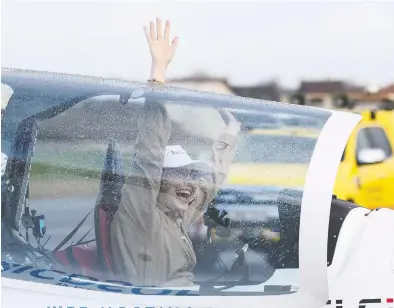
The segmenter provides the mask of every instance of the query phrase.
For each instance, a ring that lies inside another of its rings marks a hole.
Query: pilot
[[[168,145],[171,133],[171,122],[164,105],[154,100],[146,100],[138,120],[138,135],[134,148],[133,166],[127,178],[119,208],[112,221],[110,234],[111,252],[114,267],[113,274],[117,279],[128,281],[137,286],[167,286],[174,287],[192,285],[194,280],[192,272],[196,262],[196,257],[187,232],[190,225],[199,220],[225,179],[233,158],[236,138],[241,127],[229,111],[220,110],[219,112],[226,125],[224,130],[212,147],[212,159],[205,161],[192,159],[181,145]],[[155,25],[152,21],[149,28],[144,27],[152,58],[151,82],[161,84],[165,82],[165,73],[178,45],[178,38],[169,43],[170,23],[166,22],[163,36],[161,19],[156,18],[156,32]]]

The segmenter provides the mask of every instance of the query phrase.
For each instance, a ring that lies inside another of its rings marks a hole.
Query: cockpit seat
[[[102,271],[98,257],[96,241],[94,240],[89,242],[70,246],[63,250],[58,250],[55,254],[58,260],[65,268],[70,270],[74,273],[82,274],[83,275],[96,277],[98,273],[102,273]]]
[[[112,263],[110,249],[110,227],[113,216],[117,210],[121,199],[122,189],[125,182],[124,175],[124,165],[123,160],[118,142],[114,139],[112,139],[107,149],[103,170],[101,176],[100,189],[94,210],[94,227],[96,240],[71,246],[63,250],[59,250],[55,254],[60,262],[66,267],[70,266],[75,270],[84,275],[102,273],[106,273],[112,269]]]
[[[101,267],[107,271],[112,269],[112,265],[110,249],[110,241],[109,237],[110,231],[110,225],[114,215],[118,209],[122,194],[122,189],[125,182],[124,173],[124,164],[119,145],[116,140],[112,139],[108,147],[104,167],[101,178],[100,190],[94,211],[95,231],[97,246],[98,257]]]

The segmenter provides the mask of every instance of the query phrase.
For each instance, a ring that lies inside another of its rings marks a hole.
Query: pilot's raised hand
[[[235,137],[237,136],[240,130],[240,124],[232,114],[232,113],[225,109],[219,109],[218,111],[226,125],[226,127],[223,133],[225,133]]]
[[[224,122],[226,126],[223,132],[219,136],[212,146],[212,158],[216,181],[215,182],[214,188],[211,193],[207,198],[210,202],[222,185],[228,174],[229,168],[232,163],[235,152],[235,146],[238,135],[240,131],[240,124],[232,114],[227,110],[223,109],[219,109],[218,111]]]
[[[155,22],[151,21],[149,26],[144,26],[145,33],[149,46],[152,58],[151,78],[150,79],[154,81],[164,83],[166,70],[169,64],[173,57],[178,44],[178,37],[175,37],[170,43],[170,22],[171,21],[167,20],[165,26],[164,32],[163,34],[162,22],[160,18],[156,18],[156,29],[154,23]]]

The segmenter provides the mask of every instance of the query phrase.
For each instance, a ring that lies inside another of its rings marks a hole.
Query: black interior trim
[[[270,262],[276,269],[295,268],[299,268],[299,238],[301,206],[303,192],[301,191],[287,189],[280,193],[278,200],[278,207],[281,239],[277,250],[273,250],[269,255]],[[340,231],[347,216],[351,211],[359,206],[351,202],[339,199],[333,194],[331,205],[328,232],[327,255],[327,266],[330,266],[332,263]],[[318,201],[315,206],[319,206]],[[309,244],[314,246],[314,243]]]
[[[329,226],[328,231],[327,258],[327,266],[331,266],[334,255],[340,231],[345,220],[350,211],[359,206],[351,202],[339,199],[334,195],[332,199],[331,205]]]

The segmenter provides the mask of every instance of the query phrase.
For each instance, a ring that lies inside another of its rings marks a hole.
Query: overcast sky
[[[256,83],[274,78],[279,80],[286,86],[296,86],[301,78],[340,78],[371,85],[384,85],[394,81],[394,1],[369,3],[355,2],[294,2],[194,2],[150,3],[146,0],[139,2],[129,0],[122,2],[109,1],[63,2],[56,0],[48,2],[2,0],[2,39],[2,67],[12,67],[96,75],[141,80],[148,79],[150,70],[150,55],[141,25],[158,16],[171,19],[174,33],[180,37],[179,48],[169,70],[169,77],[180,77],[201,71],[216,76],[226,76],[234,84]]]

